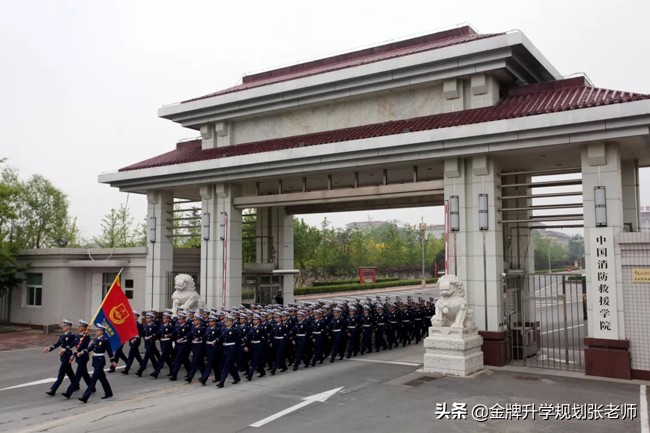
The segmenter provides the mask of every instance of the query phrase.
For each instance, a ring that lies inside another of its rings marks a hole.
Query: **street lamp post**
[[[419,226],[421,237],[421,245],[422,259],[421,278],[423,288],[426,284],[425,271],[425,242],[426,224],[423,220],[423,218],[422,217],[422,221]]]

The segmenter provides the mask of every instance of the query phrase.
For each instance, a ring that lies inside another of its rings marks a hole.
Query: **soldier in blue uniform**
[[[172,345],[174,334],[174,327],[171,322],[171,315],[168,313],[163,313],[163,320],[154,337],[160,341],[161,353],[154,371],[149,375],[152,377],[157,378],[165,363],[168,359],[173,349]],[[172,368],[174,367],[170,367],[170,375]]]
[[[352,355],[357,356],[358,352],[359,326],[356,307],[352,304],[349,308],[349,313],[345,325],[347,329],[348,345],[346,357],[349,359]]]
[[[233,378],[233,384],[239,383],[240,377],[236,368],[235,367],[235,362],[240,344],[240,337],[238,329],[233,326],[234,317],[230,315],[225,317],[225,327],[222,334],[222,341],[223,351],[222,355],[223,361],[223,368],[221,373],[220,380],[216,387],[222,388],[224,387],[224,383],[230,373]]]
[[[134,310],[133,314],[136,320],[136,324],[138,331],[138,335],[130,339],[129,343],[130,345],[129,351],[126,362],[125,369],[121,372],[127,376],[132,365],[134,360],[137,360],[139,364],[143,361],[139,351],[142,336],[144,335],[144,325],[139,320],[140,316],[139,312]]]
[[[92,361],[92,365],[94,369],[89,385],[83,395],[79,400],[86,403],[91,394],[95,389],[97,381],[101,383],[104,393],[103,399],[109,398],[113,396],[112,390],[104,372],[104,367],[106,363],[105,354],[108,354],[109,358],[113,358],[113,352],[108,338],[105,334],[105,328],[101,323],[95,324],[96,330],[96,337],[92,343],[88,347],[88,348],[76,353],[77,358],[87,354],[93,351]]]
[[[287,370],[285,348],[287,341],[290,337],[290,332],[286,322],[284,313],[279,312],[274,315],[276,321],[272,328],[271,335],[272,337],[270,345],[274,354],[274,360],[270,372],[274,376],[278,368],[283,372]]]
[[[159,327],[154,321],[155,317],[153,313],[146,313],[146,322],[143,328],[143,338],[145,346],[145,355],[140,363],[139,368],[135,374],[139,377],[141,377],[144,370],[145,370],[150,359],[154,368],[157,366],[157,361],[153,359],[154,351],[158,352],[155,343]]]
[[[45,393],[50,396],[54,396],[58,388],[61,384],[66,374],[72,383],[75,377],[70,362],[70,358],[72,354],[72,349],[75,343],[76,339],[75,335],[71,331],[72,322],[64,319],[62,323],[63,333],[59,338],[57,342],[48,348],[44,348],[42,352],[46,353],[51,352],[55,349],[60,347],[59,353],[60,359],[60,363],[56,381],[52,384],[50,390]]]
[[[375,351],[379,352],[380,346],[384,350],[388,349],[387,348],[385,337],[385,332],[387,328],[387,317],[384,312],[384,308],[382,304],[378,304],[376,307],[375,322]]]
[[[174,330],[173,336],[175,344],[174,350],[175,356],[173,367],[170,373],[170,380],[175,381],[182,365],[184,365],[187,371],[189,371],[190,367],[186,357],[187,355],[187,348],[191,325],[186,321],[187,316],[184,312],[180,312],[178,315],[177,323]]]
[[[90,383],[91,378],[88,372],[87,365],[90,356],[86,353],[78,357],[71,354],[69,361],[71,364],[74,359],[76,361],[77,367],[74,378],[67,389],[62,395],[69,399],[74,391],[79,389],[79,385],[82,378],[88,387]],[[90,337],[88,334],[88,322],[79,319],[78,326],[79,334],[76,339],[74,346],[74,350],[77,352],[81,352],[88,348],[90,341]]]
[[[372,338],[374,327],[374,320],[371,314],[371,307],[367,304],[363,306],[363,313],[359,320],[361,327],[361,345],[360,352],[362,356],[367,352],[372,354]]]
[[[310,361],[308,354],[309,343],[311,339],[312,332],[311,325],[307,319],[304,311],[300,310],[297,314],[298,321],[294,324],[292,333],[293,335],[293,343],[295,347],[295,354],[293,366],[293,371],[297,371],[301,361],[305,363],[305,368],[309,367]]]
[[[328,337],[328,326],[326,321],[323,316],[324,311],[317,309],[314,313],[315,318],[312,323],[312,337],[314,345],[313,355],[311,362],[311,366],[315,366],[316,362],[322,364],[325,357],[324,351],[325,347],[325,342]]]
[[[398,315],[395,304],[391,303],[388,307],[387,320],[387,324],[386,331],[388,343],[388,349],[390,350],[394,347],[398,346],[397,338],[397,334],[400,328],[400,318]]]
[[[212,371],[214,371],[215,377],[215,382],[220,376],[221,371],[220,364],[221,344],[220,337],[221,339],[222,328],[218,323],[218,317],[210,315],[208,321],[209,326],[206,328],[205,343],[207,355],[207,360],[200,379],[198,380],[204,387]]]
[[[330,325],[332,340],[332,346],[330,356],[330,362],[334,362],[337,355],[343,360],[345,346],[344,345],[345,328],[347,325],[345,319],[341,316],[342,310],[338,307],[333,308],[333,316]]]
[[[205,354],[205,329],[203,325],[201,316],[195,314],[193,327],[191,328],[190,335],[190,339],[192,358],[189,371],[185,379],[190,384],[198,368],[201,373],[205,368],[204,356]]]
[[[251,357],[250,367],[246,375],[246,378],[249,382],[256,371],[259,373],[258,377],[262,377],[266,375],[264,367],[265,351],[268,344],[268,337],[265,328],[261,326],[261,316],[257,314],[253,315],[252,325],[248,330],[246,337],[246,351],[250,353]]]

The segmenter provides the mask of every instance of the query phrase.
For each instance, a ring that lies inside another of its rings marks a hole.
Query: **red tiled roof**
[[[182,103],[189,102],[275,83],[323,73],[398,57],[436,49],[500,35],[504,33],[490,34],[477,34],[470,26],[465,26],[428,35],[343,54],[246,76],[242,79],[242,84],[206,95],[184,101]]]
[[[411,132],[444,128],[557,112],[650,99],[649,95],[596,88],[588,85],[582,77],[531,85],[507,89],[501,99],[493,106],[407,119],[280,138],[202,150],[200,140],[178,143],[176,149],[166,153],[123,168],[118,171],[126,171],[251,154],[331,143]]]

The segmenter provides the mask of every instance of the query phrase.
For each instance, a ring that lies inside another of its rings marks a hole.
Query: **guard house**
[[[520,30],[483,35],[466,26],[246,76],[240,85],[159,109],[159,116],[196,131],[200,138],[171,145],[161,144],[161,154],[99,177],[99,181],[128,192],[147,195],[150,228],[146,270],[148,307],[161,308],[167,303],[166,275],[173,269],[172,214],[175,200],[200,202],[203,224],[200,263],[200,286],[209,306],[240,304],[242,289],[242,216],[255,211],[256,262],[281,272],[293,270],[293,214],[439,205],[448,204],[451,211],[450,269],[465,281],[467,299],[484,339],[485,363],[532,362],[533,358],[584,369],[587,374],[650,378],[649,336],[647,294],[650,285],[627,275],[645,275],[650,259],[647,235],[639,231],[638,168],[650,165],[650,95],[599,88],[583,77],[564,78]],[[585,298],[569,293],[582,285],[563,275],[556,283],[538,282],[532,264],[531,230],[584,226],[586,275]],[[561,299],[567,312],[576,312],[575,322],[548,318],[548,301]],[[293,301],[293,278],[281,279],[285,302]],[[553,347],[543,344],[550,336],[559,337]],[[573,187],[569,193],[551,187]],[[551,204],[538,204],[541,198],[551,199]],[[568,345],[578,355],[568,356]]]

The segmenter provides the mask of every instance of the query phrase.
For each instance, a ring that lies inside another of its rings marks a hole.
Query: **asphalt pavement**
[[[36,348],[0,352],[0,432],[83,432],[116,431],[159,432],[183,431],[254,432],[344,432],[483,432],[487,431],[538,432],[610,432],[614,431],[641,432],[640,391],[642,382],[605,381],[569,376],[555,376],[524,370],[487,369],[469,378],[446,377],[420,373],[423,351],[422,345],[411,346],[321,365],[295,372],[290,371],[233,385],[228,381],[225,388],[219,390],[210,381],[206,387],[198,383],[172,382],[163,377],[154,379],[145,374],[142,378],[116,373],[108,375],[115,396],[108,400],[100,400],[101,389],[85,404],[76,400],[77,392],[70,401],[59,394],[51,398],[45,394],[58,367],[57,354],[44,354]],[[252,425],[300,404],[298,409],[256,427]],[[336,389],[325,401],[304,402],[312,396]],[[487,415],[496,419],[482,420]]]
[[[205,387],[199,383],[171,382],[163,375],[156,380],[148,376],[149,368],[142,377],[117,373],[107,375],[115,397],[101,401],[101,386],[85,405],[77,400],[79,391],[69,400],[60,395],[67,385],[67,379],[53,398],[45,394],[53,381],[59,365],[57,353],[42,353],[41,348],[56,340],[56,335],[45,336],[28,333],[0,333],[0,432],[170,432],[174,431],[257,432],[473,432],[635,432],[648,433],[646,385],[650,382],[594,379],[578,373],[526,368],[487,368],[467,379],[422,373],[423,349],[422,343],[324,364],[233,384],[230,379],[222,390],[210,382]],[[391,293],[407,295],[401,288]]]

